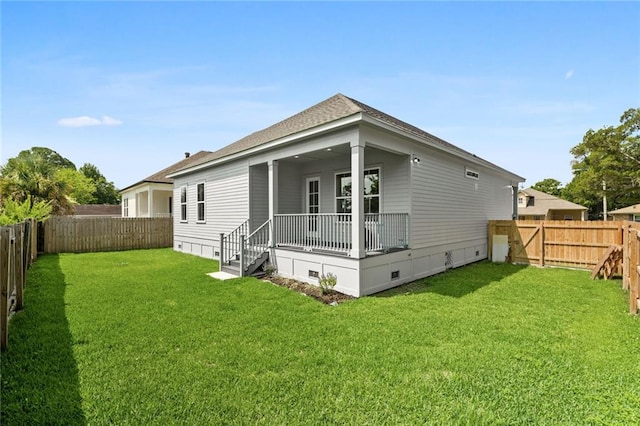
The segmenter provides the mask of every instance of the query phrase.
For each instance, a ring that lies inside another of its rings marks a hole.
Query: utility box
[[[509,250],[508,235],[493,235],[492,246],[492,262],[506,262],[509,254]]]

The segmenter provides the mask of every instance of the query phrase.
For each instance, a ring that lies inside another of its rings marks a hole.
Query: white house
[[[511,219],[517,216],[516,194],[521,177],[424,131],[353,99],[338,94],[297,114],[208,155],[169,176],[174,179],[174,250],[219,259],[222,269],[244,275],[259,267],[267,258],[280,275],[316,284],[321,274],[334,273],[337,277],[336,290],[355,296],[367,295],[487,257],[487,221],[491,219]]]
[[[206,151],[199,151],[198,153],[191,155],[187,152],[182,160],[167,167],[135,183],[120,190],[121,198],[121,217],[172,217],[173,205],[172,201],[173,193],[173,179],[167,177],[168,173],[178,170],[196,162],[212,152]]]

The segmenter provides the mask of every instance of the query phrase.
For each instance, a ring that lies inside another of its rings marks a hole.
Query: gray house
[[[208,155],[169,176],[174,179],[174,250],[220,259],[221,269],[241,275],[248,274],[268,259],[281,275],[316,284],[321,274],[334,273],[337,277],[336,290],[355,296],[367,295],[487,257],[487,221],[491,219],[511,219],[515,217],[517,188],[523,178],[424,131],[353,99],[338,94],[297,114]]]

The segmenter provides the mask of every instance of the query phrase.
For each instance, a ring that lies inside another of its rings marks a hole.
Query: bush
[[[333,290],[337,283],[337,278],[335,274],[331,273],[327,273],[326,275],[324,274],[321,275],[319,281],[319,286],[321,290],[322,294],[327,294],[328,292]]]

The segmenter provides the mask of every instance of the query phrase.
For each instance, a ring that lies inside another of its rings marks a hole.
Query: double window
[[[364,213],[380,213],[380,168],[365,169],[364,176],[364,183],[363,187],[364,191]],[[336,174],[336,213],[351,213],[352,203],[352,187],[351,172],[342,173]]]
[[[122,199],[123,211],[123,217],[129,217],[129,213],[128,198],[124,198]]]

